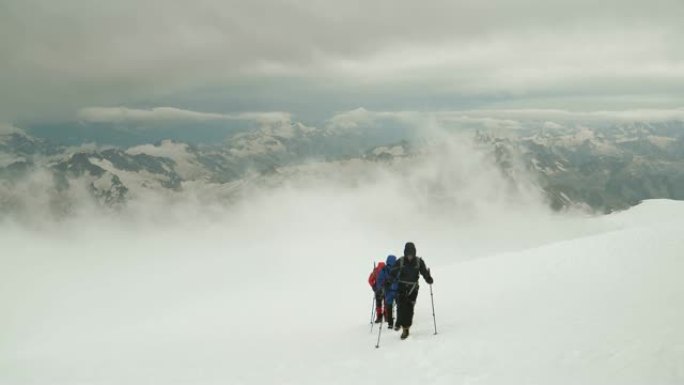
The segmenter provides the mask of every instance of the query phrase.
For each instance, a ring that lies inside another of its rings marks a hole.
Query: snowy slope
[[[268,214],[246,210],[228,224],[220,221],[195,229],[189,221],[179,229],[139,232],[143,224],[114,227],[102,223],[53,236],[46,242],[27,242],[22,229],[10,228],[3,232],[2,241],[15,255],[1,257],[0,301],[5,315],[1,320],[0,383],[5,384],[472,384],[671,384],[684,383],[684,286],[681,277],[684,270],[684,202],[649,201],[626,212],[581,220],[584,227],[597,230],[591,235],[568,231],[566,240],[538,239],[534,247],[472,259],[450,254],[461,252],[456,237],[433,238],[433,245],[416,243],[435,275],[434,293],[439,334],[433,335],[428,285],[422,284],[410,339],[400,342],[397,332],[383,330],[380,350],[374,348],[377,334],[369,334],[370,292],[365,283],[372,256],[397,239],[362,229],[343,238],[338,234],[347,225],[337,217],[314,237],[292,239],[292,234],[321,227],[317,213],[300,213],[301,221],[284,230],[276,201]],[[71,259],[57,263],[45,256],[57,252]],[[240,230],[259,224],[259,232]]]
[[[324,383],[381,382],[379,377],[375,380],[358,378],[359,371],[369,377],[376,367],[392,368],[383,372],[382,378],[390,383],[577,384],[675,384],[684,382],[684,285],[681,278],[684,271],[684,239],[681,235],[684,215],[684,202],[650,201],[629,212],[595,220],[610,220],[625,229],[515,253],[499,255],[433,269],[440,282],[435,285],[439,335],[433,336],[430,302],[426,284],[421,292],[413,334],[408,341],[399,341],[397,332],[388,332],[382,337],[380,351],[373,350],[374,336],[366,336],[366,350],[347,346],[351,343],[343,337],[329,343],[345,346],[350,350],[337,354],[332,362],[322,363],[314,373]],[[369,331],[355,330],[355,342]]]

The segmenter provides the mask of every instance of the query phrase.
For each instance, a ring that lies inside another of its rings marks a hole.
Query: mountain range
[[[53,215],[64,215],[81,199],[91,199],[99,205],[111,208],[120,207],[141,194],[150,193],[172,196],[198,186],[229,196],[254,183],[275,183],[302,172],[303,165],[321,167],[327,174],[338,165],[352,161],[375,166],[410,162],[428,156],[438,148],[440,139],[399,130],[314,128],[301,123],[280,122],[276,124],[232,135],[222,143],[195,144],[166,140],[151,144],[122,147],[93,145],[65,146],[32,136],[19,129],[4,130],[0,137],[0,210],[5,213],[20,211],[26,207],[26,190],[40,193]],[[466,141],[496,166],[504,177],[516,183],[530,182],[541,191],[551,208],[558,210],[580,205],[602,213],[625,209],[645,199],[662,198],[684,200],[684,121],[577,124],[565,125],[535,120],[508,130],[477,127],[461,127],[447,131],[462,141]],[[72,191],[81,189],[85,194],[74,195]]]

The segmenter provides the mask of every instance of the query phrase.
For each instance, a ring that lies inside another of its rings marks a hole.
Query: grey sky
[[[373,0],[328,2],[308,0],[209,1],[145,0],[96,1],[74,0],[0,0],[0,121],[36,121],[77,117],[82,108],[120,106],[134,108],[170,107],[216,113],[235,113],[271,110],[290,111],[342,110],[358,106],[384,109],[459,108],[464,101],[533,107],[572,108],[577,101],[603,100],[602,108],[621,107],[627,99],[633,107],[681,106],[684,93],[684,3],[680,0],[618,0],[590,1],[586,0],[402,1]],[[573,101],[559,107],[557,100]]]

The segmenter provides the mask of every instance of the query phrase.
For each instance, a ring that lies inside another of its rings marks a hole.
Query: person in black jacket
[[[390,272],[392,279],[398,283],[397,300],[397,319],[395,325],[395,330],[402,328],[401,340],[406,339],[409,334],[409,328],[411,327],[414,313],[414,309],[419,289],[418,283],[419,273],[428,284],[432,284],[434,281],[422,258],[416,256],[416,246],[411,242],[406,242],[404,250],[404,256],[397,261]]]

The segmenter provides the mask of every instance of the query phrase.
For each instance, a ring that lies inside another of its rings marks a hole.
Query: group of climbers
[[[411,242],[406,242],[403,256],[397,259],[395,255],[389,255],[384,263],[380,262],[374,269],[369,277],[369,283],[375,292],[376,316],[375,323],[382,323],[383,319],[388,323],[388,327],[397,331],[402,329],[401,340],[406,339],[409,334],[409,330],[412,325],[415,304],[417,299],[419,286],[418,282],[420,274],[430,286],[434,281],[422,258],[416,256],[416,246]],[[393,315],[393,305],[396,298],[397,315],[395,323]]]

